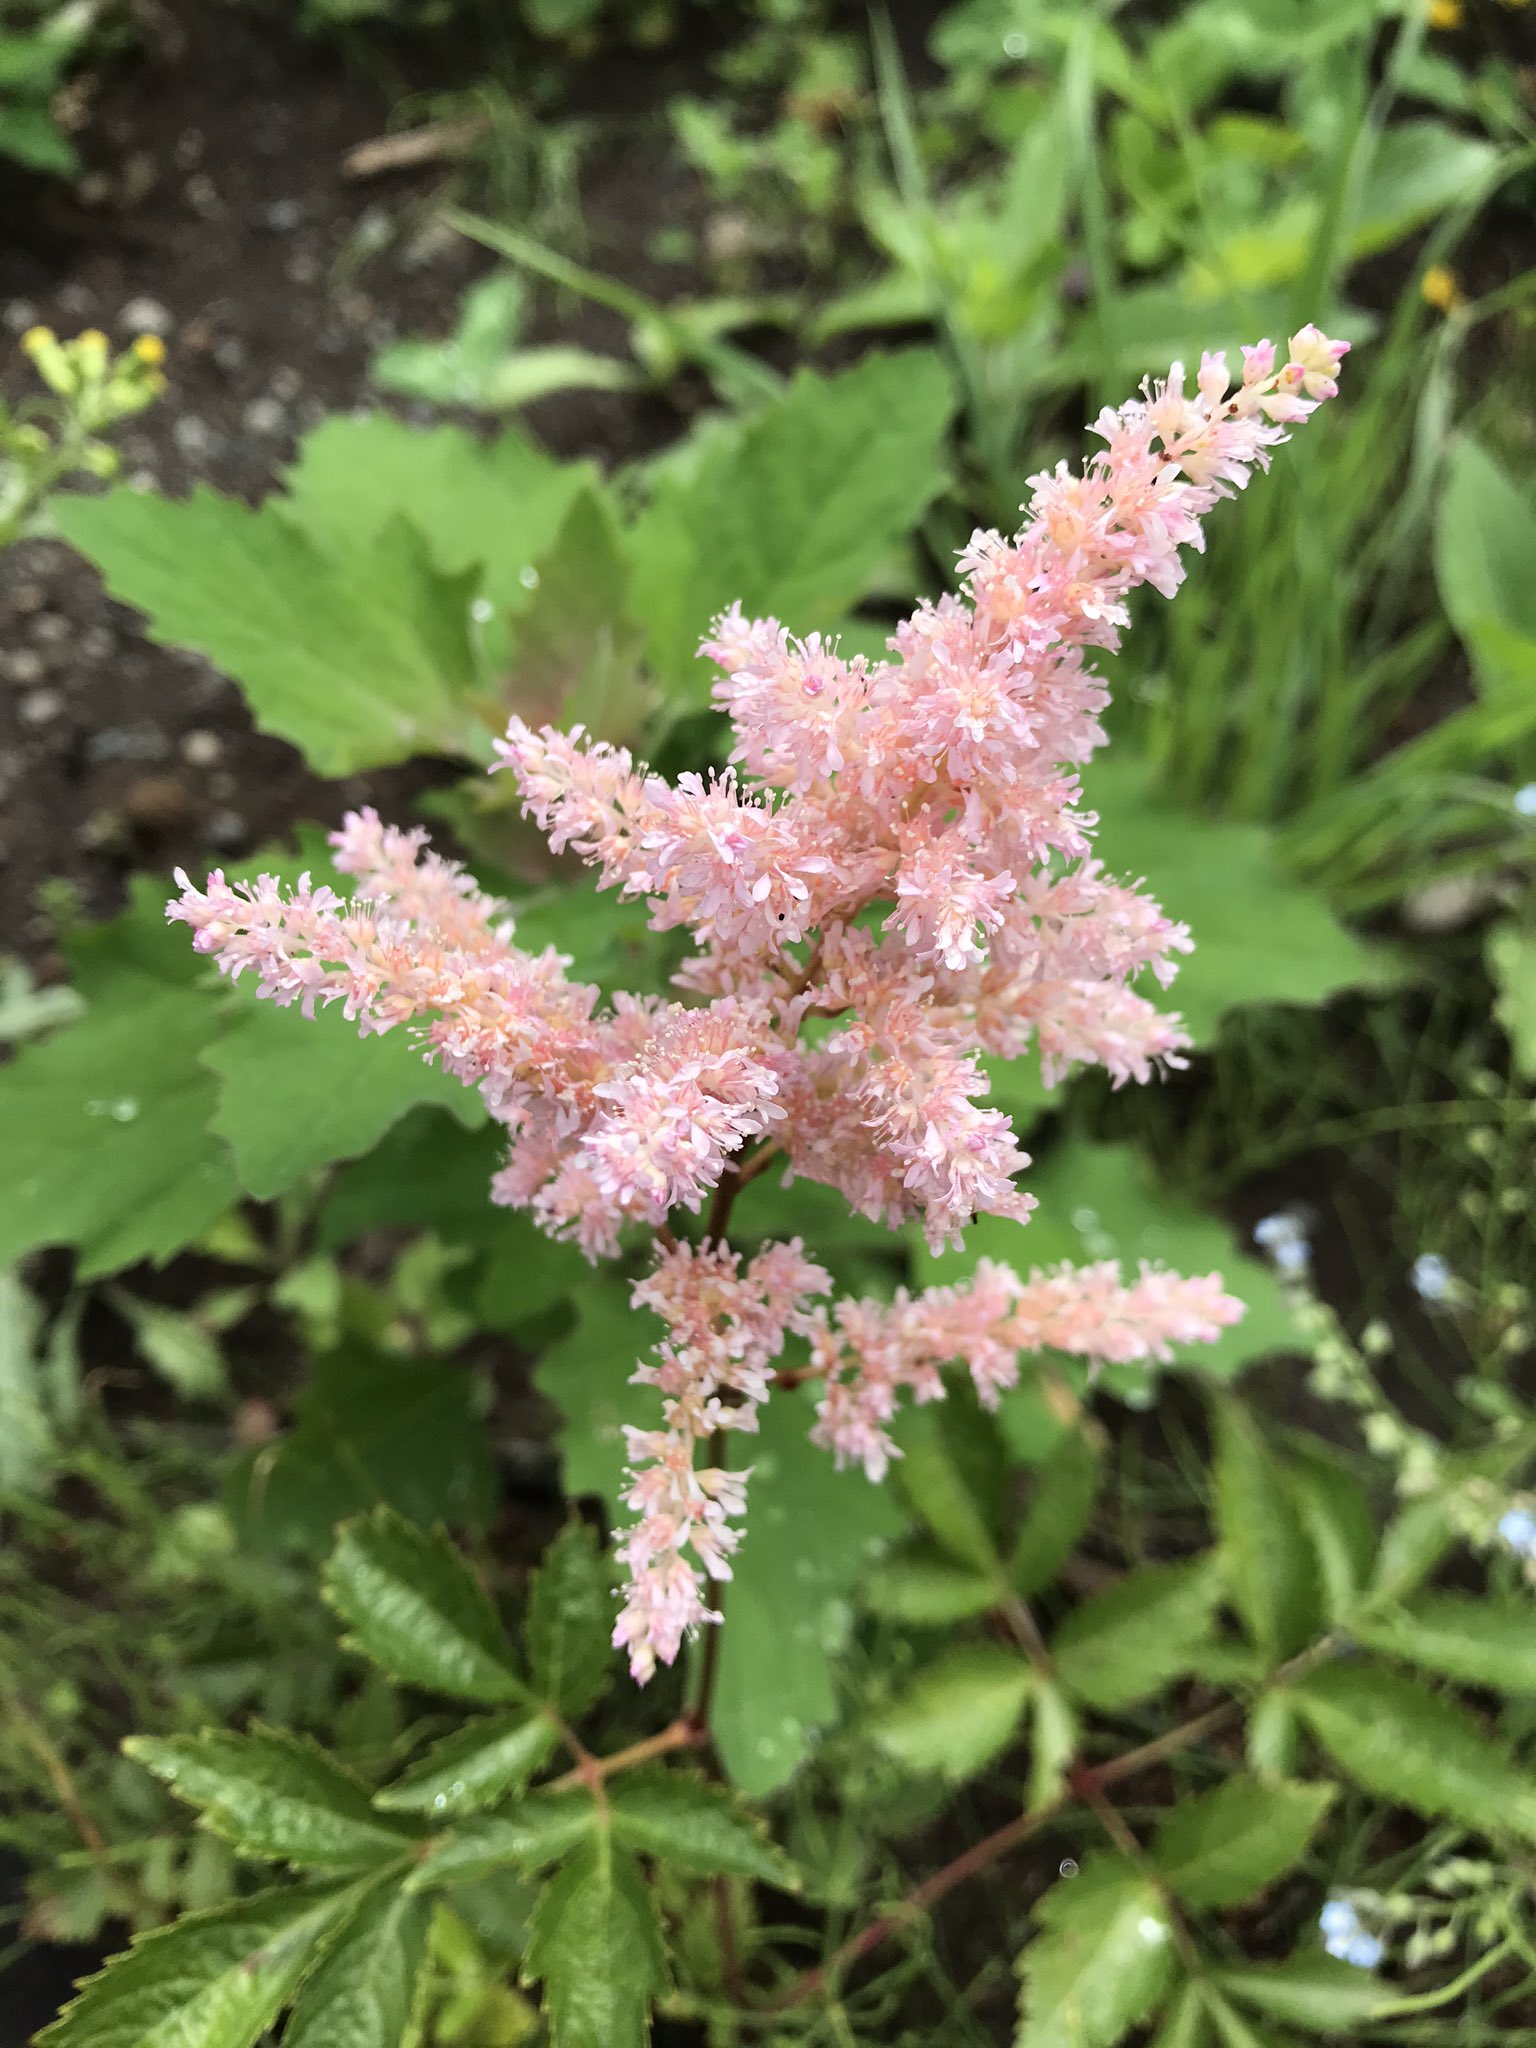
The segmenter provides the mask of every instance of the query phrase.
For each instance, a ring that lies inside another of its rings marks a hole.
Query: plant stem
[[[677,1750],[702,1746],[707,1734],[689,1715],[682,1715],[657,1733],[604,1757],[587,1754],[586,1761],[551,1782],[548,1789],[554,1791],[590,1782],[593,1777],[604,1780],[620,1772],[636,1767]]]

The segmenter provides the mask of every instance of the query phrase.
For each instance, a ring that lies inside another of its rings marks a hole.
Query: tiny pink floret
[[[1102,871],[1079,780],[1101,745],[1108,693],[1090,661],[1119,642],[1137,586],[1175,596],[1208,511],[1268,465],[1274,446],[1335,392],[1347,345],[1306,325],[1280,362],[1271,342],[1245,347],[1236,385],[1224,354],[1206,353],[1190,386],[1183,366],[1093,423],[1102,445],[1083,469],[1038,474],[1019,533],[975,532],[960,556],[961,591],[918,606],[876,662],[730,609],[702,644],[733,739],[725,770],[667,781],[619,746],[513,719],[497,752],[548,842],[693,942],[671,1000],[618,996],[607,1009],[554,949],[520,949],[507,908],[413,833],[354,812],[331,841],[352,898],[313,882],[188,880],[167,910],[232,980],[251,973],[260,996],[304,1010],[339,1002],[364,1036],[408,1025],[428,1057],[480,1092],[509,1144],[491,1194],[596,1258],[614,1255],[627,1225],[659,1231],[664,1248],[634,1299],[661,1316],[667,1334],[636,1377],[659,1394],[660,1427],[629,1432],[628,1591],[615,1633],[642,1682],[712,1615],[705,1586],[729,1575],[748,1474],[699,1462],[701,1442],[754,1426],[787,1333],[806,1339],[821,1389],[815,1438],[877,1479],[896,1453],[888,1429],[899,1398],[933,1400],[958,1362],[990,1403],[1043,1346],[1096,1361],[1165,1360],[1177,1345],[1211,1341],[1242,1312],[1217,1280],[1101,1265],[1028,1275],[985,1261],[964,1286],[812,1309],[831,1284],[796,1243],[769,1246],[746,1266],[723,1245],[676,1245],[667,1219],[700,1212],[748,1148],[770,1146],[795,1175],[831,1186],[860,1214],[896,1227],[915,1219],[934,1248],[957,1242],[977,1213],[1025,1221],[1034,1201],[1018,1184],[1029,1163],[1005,1114],[988,1104],[983,1057],[1038,1056],[1047,1085],[1093,1064],[1119,1085],[1183,1063],[1184,1031],[1135,984],[1144,975],[1166,988],[1192,940],[1141,886]]]

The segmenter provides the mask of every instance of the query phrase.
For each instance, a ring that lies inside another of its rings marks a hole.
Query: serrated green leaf
[[[1536,1618],[1528,1601],[1472,1597],[1454,1593],[1429,1593],[1403,1607],[1362,1615],[1352,1625],[1352,1634],[1367,1647],[1414,1664],[1427,1671],[1517,1695],[1536,1695]]]
[[[1299,1954],[1281,1965],[1265,1967],[1219,1968],[1212,1972],[1211,1981],[1220,1992],[1265,2015],[1324,2034],[1345,2034],[1397,1999],[1397,1990],[1339,1959],[1322,1954]]]
[[[484,594],[499,610],[518,610],[529,601],[524,575],[553,541],[574,497],[597,481],[596,467],[588,462],[558,464],[515,430],[485,442],[456,426],[410,427],[382,412],[360,419],[337,414],[305,436],[277,509],[329,556],[373,544],[391,516],[406,515],[418,525],[440,570],[452,578],[479,569]]]
[[[998,1601],[999,1589],[992,1577],[957,1564],[920,1544],[882,1560],[859,1582],[859,1599],[865,1610],[886,1619],[918,1626],[936,1626],[967,1619],[990,1609]]]
[[[1077,1874],[1056,1883],[1037,1904],[1036,1917],[1042,1929],[1024,1949],[1018,1963],[1021,1980],[1020,2021],[1014,2048],[1109,2048],[1153,2010],[1172,1978],[1171,1928],[1164,1903],[1154,1886],[1119,1856],[1095,1856]]]
[[[503,1161],[506,1141],[502,1127],[490,1124],[468,1131],[438,1109],[420,1108],[410,1111],[366,1155],[339,1169],[317,1221],[316,1244],[321,1253],[338,1250],[368,1232],[384,1229],[431,1229],[447,1243],[494,1247],[515,1215],[491,1204],[487,1194],[491,1178]]]
[[[1302,1647],[1320,1631],[1321,1615],[1316,1567],[1289,1492],[1286,1474],[1270,1453],[1251,1414],[1228,1399],[1216,1409],[1213,1490],[1216,1524],[1234,1603],[1255,1646],[1274,1664]]]
[[[912,1772],[939,1775],[956,1783],[976,1773],[995,1757],[1015,1735],[1032,1683],[1031,1669],[1018,1654],[997,1643],[958,1644],[918,1670],[893,1699],[866,1718],[862,1732],[884,1752]]]
[[[363,1040],[337,1007],[320,1009],[312,1020],[253,998],[230,1006],[218,1037],[201,1054],[202,1064],[219,1079],[218,1103],[209,1128],[227,1143],[244,1189],[259,1200],[271,1200],[320,1166],[356,1158],[372,1149],[405,1114],[421,1105],[439,1107],[469,1130],[487,1121],[479,1095],[423,1059],[420,1050],[403,1031]]]
[[[323,1595],[349,1628],[348,1642],[398,1681],[479,1703],[496,1704],[525,1701],[528,1689],[516,1671],[512,1648],[492,1605],[467,1563],[442,1532],[426,1533],[386,1507],[344,1528],[323,1573]]]
[[[1355,1781],[1389,1802],[1408,1806],[1429,1818],[1450,1818],[1497,1836],[1511,1834],[1536,1842],[1536,1781],[1510,1763],[1495,1742],[1464,1709],[1395,1672],[1363,1663],[1334,1665],[1311,1674],[1291,1689],[1300,1713],[1323,1746]]]
[[[1298,1861],[1336,1793],[1333,1785],[1236,1777],[1200,1798],[1182,1800],[1163,1821],[1150,1852],[1151,1860],[1175,1893],[1188,1904],[1202,1908],[1238,1904],[1274,1881]]]
[[[1114,748],[1085,771],[1085,793],[1103,820],[1095,837],[1095,854],[1118,879],[1141,879],[1169,917],[1187,923],[1197,944],[1159,1005],[1179,1012],[1196,1045],[1210,1043],[1228,1009],[1253,1004],[1320,1004],[1335,993],[1369,979],[1376,970],[1366,950],[1339,924],[1322,896],[1284,874],[1267,828],[1198,817],[1161,796],[1146,765]]]
[[[52,1470],[56,1446],[53,1429],[42,1399],[37,1344],[43,1321],[42,1307],[14,1274],[0,1270],[0,1493],[37,1490],[44,1486]]]
[[[80,1987],[78,1996],[36,2040],[48,2048],[251,2048],[292,1996],[323,1943],[367,1895],[357,1885],[305,1884],[267,1891],[207,1913],[195,1914],[143,1936]]]
[[[1052,1640],[1051,1650],[1061,1684],[1093,1706],[1110,1711],[1154,1694],[1188,1668],[1191,1657],[1208,1632],[1223,1590],[1220,1570],[1214,1555],[1187,1563],[1145,1566],[1132,1571],[1117,1585],[1087,1601],[1064,1620]]]
[[[383,1504],[423,1525],[443,1520],[457,1527],[482,1528],[489,1520],[495,1497],[494,1471],[473,1377],[456,1364],[379,1352],[354,1343],[320,1360],[299,1401],[295,1425],[272,1444],[250,1455],[231,1477],[228,1498],[231,1512],[251,1540],[321,1556],[332,1546],[337,1522]]]
[[[542,1982],[553,2048],[643,2048],[650,2036],[650,2004],[668,1985],[665,1951],[651,1900],[635,1862],[601,1833],[579,1851],[543,1891],[536,1909],[522,1975],[525,1983]]]
[[[283,2037],[283,2048],[401,2048],[411,2027],[424,1960],[431,1909],[426,1899],[394,1889],[382,1889],[369,1899],[302,1986]]]
[[[710,436],[692,465],[673,465],[633,535],[637,601],[648,628],[651,663],[674,702],[701,707],[708,702],[709,678],[694,654],[713,616],[736,600],[748,615],[773,614],[797,632],[853,608],[880,562],[906,537],[944,482],[943,444],[954,401],[953,380],[931,350],[867,355],[854,369],[829,377],[803,369],[786,391],[743,424]]]
[[[1168,2009],[1162,2025],[1152,2041],[1151,2048],[1209,2048],[1212,2040],[1211,2025],[1201,1986],[1189,1981],[1177,1993]]]
[[[635,736],[651,706],[654,692],[639,679],[643,633],[629,618],[630,571],[608,495],[590,484],[571,500],[558,532],[539,557],[533,571],[533,589],[515,623],[505,698],[531,726],[581,724],[604,739],[622,741]]]
[[[1026,1178],[1040,1205],[1026,1224],[981,1215],[967,1230],[963,1250],[934,1256],[919,1246],[914,1259],[921,1284],[953,1282],[973,1270],[983,1256],[1023,1270],[1117,1258],[1129,1279],[1143,1259],[1188,1276],[1219,1271],[1226,1289],[1246,1304],[1244,1319],[1210,1343],[1175,1347],[1179,1367],[1215,1377],[1229,1377],[1254,1358],[1296,1347],[1294,1318],[1271,1268],[1244,1253],[1220,1219],[1187,1205],[1160,1184],[1142,1150],[1130,1145],[1102,1145],[1076,1140],[1055,1146]],[[1156,1368],[1137,1365],[1108,1367],[1101,1379],[1112,1391],[1143,1393]],[[1028,1385],[1003,1398],[1004,1428],[1010,1406],[1030,1397]]]
[[[512,1867],[528,1875],[546,1869],[591,1835],[598,1823],[598,1810],[591,1795],[582,1788],[540,1790],[517,1803],[511,1813],[467,1819],[438,1840],[405,1880],[411,1890],[473,1881]]]
[[[1009,1564],[1008,1575],[1015,1592],[1027,1600],[1052,1585],[1084,1534],[1098,1494],[1101,1476],[1098,1450],[1089,1440],[1086,1425],[1067,1434],[1042,1465]]]
[[[375,1795],[374,1804],[385,1811],[415,1812],[431,1816],[460,1816],[495,1804],[511,1791],[520,1790],[551,1756],[559,1739],[554,1723],[541,1713],[513,1708],[497,1715],[473,1718],[441,1740],[398,1779]]]
[[[199,1809],[207,1825],[247,1855],[281,1861],[302,1869],[365,1869],[401,1856],[415,1838],[415,1829],[374,1812],[365,1785],[319,1748],[287,1732],[261,1728],[247,1735],[212,1730],[199,1736],[127,1739],[124,1752],[161,1779],[178,1796]]]
[[[1373,1594],[1399,1598],[1407,1597],[1436,1570],[1455,1545],[1459,1533],[1445,1502],[1437,1493],[1406,1502],[1388,1522],[1379,1546],[1369,1589]]]
[[[469,579],[447,577],[433,567],[420,531],[397,513],[369,541],[329,556],[270,504],[255,510],[199,486],[185,502],[121,488],[96,498],[68,497],[55,501],[59,530],[99,568],[112,595],[146,613],[150,635],[160,643],[195,649],[237,680],[259,727],[292,742],[321,775],[343,775],[429,752],[483,757],[488,739],[471,706],[479,676],[468,638]]]
[[[1252,1768],[1263,1777],[1286,1778],[1296,1769],[1299,1735],[1295,1706],[1289,1693],[1282,1688],[1272,1688],[1253,1701],[1248,1716],[1245,1739],[1247,1757]]]
[[[742,1806],[728,1791],[692,1773],[674,1769],[643,1769],[616,1775],[607,1787],[614,1838],[630,1849],[693,1872],[756,1878],[784,1889],[798,1889],[799,1881],[790,1861],[770,1839],[764,1823]]]
[[[615,1605],[609,1574],[593,1533],[584,1523],[569,1522],[548,1549],[534,1577],[524,1627],[524,1641],[535,1690],[568,1717],[578,1717],[592,1706],[611,1677],[611,1642]]]

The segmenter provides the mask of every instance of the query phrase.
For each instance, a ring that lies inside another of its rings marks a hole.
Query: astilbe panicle
[[[930,1401],[957,1360],[989,1403],[1017,1377],[1019,1356],[1046,1346],[1096,1361],[1165,1358],[1171,1345],[1211,1340],[1241,1312],[1217,1280],[1099,1266],[1020,1275],[987,1261],[964,1286],[813,1308],[830,1283],[797,1244],[770,1246],[745,1267],[723,1242],[677,1243],[668,1218],[729,1197],[770,1155],[891,1227],[916,1218],[934,1248],[956,1241],[976,1213],[1026,1220],[1033,1200],[1017,1183],[1028,1163],[1007,1116],[988,1104],[982,1055],[1038,1054],[1048,1084],[1078,1064],[1102,1066],[1117,1085],[1183,1062],[1181,1024],[1132,985],[1144,970],[1166,987],[1192,941],[1140,885],[1108,877],[1092,855],[1094,816],[1081,807],[1079,772],[1102,743],[1106,690],[1089,656],[1117,644],[1137,585],[1174,595],[1206,514],[1327,396],[1346,346],[1303,328],[1280,366],[1269,343],[1246,349],[1235,389],[1223,356],[1205,356],[1190,391],[1181,368],[1093,426],[1104,445],[1084,468],[1036,475],[1020,533],[976,532],[960,557],[961,592],[919,605],[875,663],[730,609],[703,643],[734,740],[725,772],[668,781],[601,740],[512,721],[499,755],[547,839],[694,941],[671,1000],[620,996],[606,1009],[557,952],[519,949],[505,908],[411,834],[354,813],[333,838],[337,868],[357,880],[352,901],[312,882],[182,885],[169,910],[233,978],[251,969],[261,995],[305,1009],[338,1001],[365,1035],[412,1024],[428,1056],[478,1090],[510,1141],[491,1193],[597,1258],[616,1254],[626,1225],[654,1230],[660,1251],[633,1298],[660,1315],[668,1334],[635,1377],[659,1395],[658,1428],[630,1432],[632,1526],[620,1539],[631,1586],[615,1632],[642,1681],[706,1620],[705,1577],[728,1577],[748,1474],[699,1462],[699,1446],[754,1427],[786,1334],[804,1339],[821,1386],[816,1439],[878,1479],[896,1452],[887,1429],[900,1394]]]

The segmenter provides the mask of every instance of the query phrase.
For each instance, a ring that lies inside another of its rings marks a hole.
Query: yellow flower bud
[[[56,337],[52,329],[43,325],[34,325],[22,335],[20,343],[22,350],[30,356],[34,356],[42,350],[56,343]]]
[[[166,356],[165,344],[158,335],[147,333],[137,337],[132,344],[132,352],[141,362],[152,367],[157,367],[164,363]]]
[[[1446,265],[1436,264],[1427,268],[1421,281],[1421,293],[1426,303],[1447,315],[1465,303],[1455,271]]]
[[[1464,13],[1462,0],[1429,0],[1427,11],[1428,26],[1433,30],[1454,31],[1462,26]]]

